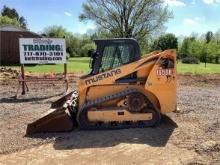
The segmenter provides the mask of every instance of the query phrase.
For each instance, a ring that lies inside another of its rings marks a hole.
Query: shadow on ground
[[[33,102],[33,103],[37,101],[40,101],[52,98],[57,96],[61,96],[64,95],[64,92],[61,93],[48,96],[38,97],[40,96],[25,98],[18,98],[17,100],[15,96],[11,97],[4,98],[0,99],[0,102],[3,103],[22,103],[29,102]]]
[[[167,116],[163,116],[161,123],[158,127],[142,128],[123,129],[117,130],[107,130],[91,131],[87,131],[75,130],[71,132],[67,133],[58,133],[36,134],[30,138],[56,138],[54,145],[55,150],[62,150],[86,148],[96,148],[111,147],[122,143],[145,144],[158,147],[165,146],[177,125],[174,121]]]

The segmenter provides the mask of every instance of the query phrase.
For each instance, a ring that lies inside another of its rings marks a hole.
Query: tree
[[[174,49],[178,49],[178,41],[177,37],[174,36],[176,35],[169,33],[161,36],[153,42],[153,45],[151,47],[152,50],[159,50]]]
[[[212,40],[213,36],[213,33],[210,31],[207,32],[205,38],[206,36],[206,43],[208,43]]]
[[[85,45],[81,47],[80,52],[80,56],[84,57],[87,56],[88,56],[88,51],[93,50],[95,50],[96,47],[94,43],[89,43],[85,44]]]
[[[215,59],[215,62],[218,63],[218,59],[220,56],[220,48],[215,42],[211,42],[207,44],[207,50],[208,62],[213,62],[213,59]]]
[[[64,28],[62,26],[58,26],[54,25],[55,26],[50,26],[45,28],[43,31],[46,37],[60,38],[64,38],[65,36],[66,44],[66,49],[67,53],[69,53],[71,57],[82,56],[87,56],[88,51],[89,49],[93,49],[95,48],[95,44],[92,42],[91,37],[91,36],[84,34],[86,35],[82,35],[78,36],[74,35],[70,32],[69,32]]]
[[[80,49],[79,44],[79,39],[74,36],[73,35],[72,33],[67,31],[64,27],[55,25],[53,26],[51,26],[44,28],[43,33],[47,36],[45,37],[58,38],[65,38],[66,42],[66,49],[67,53],[69,53],[71,57],[73,57],[79,55],[79,50],[80,52],[79,47]]]
[[[26,19],[22,16],[20,17],[19,18],[20,26],[25,29],[27,29],[27,23]]]
[[[191,37],[188,37],[184,38],[184,39],[181,46],[179,50],[180,57],[182,58],[190,56],[191,52],[190,54],[190,47],[192,42],[195,41],[195,38]]]
[[[67,51],[70,55],[72,57],[79,56],[80,52],[80,42],[79,38],[75,36],[70,32],[67,33],[65,38],[66,38],[67,47]]]
[[[66,29],[61,26],[53,25],[55,26],[51,26],[44,28],[43,33],[48,37],[57,38],[61,38],[65,37],[67,33],[68,33]]]
[[[18,13],[14,8],[10,8],[6,6],[4,6],[1,13],[2,16],[6,16],[11,19],[15,20],[19,22],[19,26],[25,29],[27,29],[27,23],[26,19],[22,16],[20,17]],[[17,25],[16,23],[15,25]]]
[[[213,33],[210,31],[208,31],[205,36],[206,38],[206,44],[209,44],[213,37]],[[207,53],[208,53],[206,50],[205,57],[205,66],[206,68],[207,57]]]
[[[148,35],[159,29],[163,28],[164,24],[171,17],[171,13],[166,6],[165,8],[162,0],[107,0],[109,1],[103,0],[87,0],[87,2],[83,4],[83,12],[79,17],[81,21],[91,20],[95,22],[98,26],[109,31],[115,37],[124,37],[128,38],[132,37],[138,39],[138,40],[143,39]]]
[[[0,14],[0,25],[9,25],[20,26],[20,23],[15,19],[10,18],[7,16],[1,16]]]
[[[214,40],[218,46],[219,44],[220,46],[220,28],[214,35]]]
[[[19,19],[19,15],[17,11],[13,8],[12,9],[6,6],[3,6],[2,13],[1,11],[2,16],[9,16],[7,17],[14,19],[12,18],[16,18],[18,20]]]
[[[106,38],[114,38],[114,37],[110,32],[105,29],[101,27],[97,28],[96,31],[92,34],[91,35],[91,39]]]
[[[219,30],[215,33],[213,33],[210,31],[206,33],[196,37],[185,37],[182,43],[179,47],[179,54],[180,54],[182,58],[189,57],[193,57],[198,59],[202,62],[219,63],[220,55],[220,42],[219,44],[220,38],[220,30]]]

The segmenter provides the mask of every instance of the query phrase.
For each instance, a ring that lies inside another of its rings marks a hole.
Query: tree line
[[[94,49],[95,49],[95,45],[92,40],[91,35],[86,34],[82,35],[77,35],[67,31],[64,27],[55,25],[54,26],[50,26],[43,29],[43,36],[47,37],[56,38],[65,38],[66,42],[66,50],[68,54],[69,57],[83,57],[88,56],[87,54],[89,50]]]
[[[148,53],[151,51],[157,50],[176,49],[177,51],[178,59],[183,59],[183,62],[190,63],[199,63],[199,61],[204,62],[216,63],[220,63],[220,28],[216,33],[209,31],[207,33],[199,35],[192,34],[191,36],[186,37],[183,39],[179,38],[173,34],[169,33],[167,34],[163,34],[158,37],[153,39],[151,37],[145,44],[147,45],[141,46],[141,50],[142,54]],[[61,38],[65,37],[67,47],[67,51],[71,57],[83,56],[83,57],[87,56],[87,52],[92,49],[96,49],[92,39],[101,38],[112,38],[111,34],[109,34],[105,31],[100,29],[89,34],[79,35],[75,35],[65,29],[61,26],[50,26],[43,30],[44,35],[48,37],[56,37]]]
[[[199,36],[192,35],[192,36],[184,38],[184,39],[179,46],[178,54],[180,58],[187,58],[192,57],[201,61],[201,62],[220,63],[220,28],[218,31],[214,33],[210,31],[209,31],[206,33]]]
[[[172,12],[168,10],[168,7],[164,5],[163,1],[159,0],[111,0],[107,1],[103,0],[88,0],[83,3],[82,12],[79,16],[80,21],[92,21],[96,23],[97,28],[95,31],[87,33],[83,35],[77,35],[67,31],[64,27],[55,25],[47,27],[42,30],[43,35],[47,37],[57,37],[61,38],[65,37],[66,41],[68,55],[72,57],[81,56],[87,56],[87,52],[92,49],[96,49],[92,40],[98,38],[136,38],[140,45],[142,54],[144,54],[154,50],[177,49],[178,58],[183,60],[183,62],[193,63],[206,62],[219,63],[220,53],[220,29],[216,32],[209,31],[206,33],[199,36],[194,34],[183,38],[184,39],[178,38],[173,33],[165,34],[164,25],[168,20],[172,18]],[[2,24],[11,24],[25,28],[27,28],[27,22],[23,17],[19,15],[15,9],[4,6],[1,13],[0,22]]]

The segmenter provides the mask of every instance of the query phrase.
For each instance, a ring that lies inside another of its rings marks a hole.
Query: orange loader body
[[[93,59],[90,65],[91,65],[92,70],[90,74],[80,77],[78,84],[78,90],[73,91],[67,95],[52,104],[50,113],[42,118],[28,125],[27,134],[39,132],[50,132],[69,131],[76,127],[80,127],[82,129],[109,129],[141,127],[147,127],[159,124],[161,115],[176,110],[176,54],[175,50],[155,51],[141,57],[139,52],[139,47],[136,41],[132,39],[112,39],[110,40],[99,40],[95,41],[97,46],[96,52],[91,55]]]

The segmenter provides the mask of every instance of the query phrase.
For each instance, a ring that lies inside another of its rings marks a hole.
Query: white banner
[[[61,63],[66,63],[66,50],[65,39],[51,38],[21,38],[19,39],[20,59],[20,63],[23,64],[39,64],[56,63],[54,64]]]

